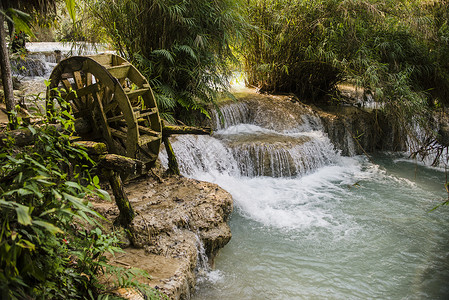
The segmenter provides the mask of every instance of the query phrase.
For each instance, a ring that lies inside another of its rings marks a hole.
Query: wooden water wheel
[[[97,139],[101,137],[106,141],[110,152],[133,158],[139,158],[150,164],[156,160],[159,152],[162,136],[162,129],[155,98],[147,81],[137,69],[127,61],[119,56],[111,54],[103,54],[92,56],[74,56],[61,61],[53,70],[50,77],[50,83],[47,93],[47,111],[51,112],[59,95],[70,103],[72,115],[77,119],[81,118],[91,126],[90,139]]]

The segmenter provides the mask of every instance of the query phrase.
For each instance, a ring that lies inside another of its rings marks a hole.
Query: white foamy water
[[[342,157],[322,132],[297,130],[289,133],[270,130],[254,124],[236,124],[219,131],[212,137],[181,136],[172,141],[183,175],[216,183],[231,193],[235,208],[230,223],[233,236],[229,244],[222,249],[215,261],[216,269],[202,276],[193,299],[348,299],[447,299],[449,295],[449,233],[447,229],[449,214],[447,206],[429,212],[446,197],[443,172],[404,161],[401,156],[386,155],[374,157],[375,165],[362,157]],[[269,176],[246,170],[257,169],[258,155],[248,151],[244,160],[244,151],[238,150],[248,146],[263,149],[264,154],[279,151],[292,157],[285,159],[283,155],[272,156],[265,165],[272,163],[278,166],[290,164],[289,170],[295,169],[296,174],[273,174]],[[291,153],[295,153],[310,167],[301,169],[297,160],[293,159]],[[160,159],[166,164],[164,153]]]
[[[321,132],[281,133],[250,124],[241,124],[216,132],[215,137],[203,136],[178,136],[173,143],[176,153],[179,158],[181,171],[186,174],[195,174],[199,172],[208,172],[212,171],[223,172],[227,174],[247,176],[249,177],[258,176],[286,177],[302,175],[312,171],[319,167],[336,163],[339,157],[338,153],[325,135]],[[161,159],[164,164],[168,163],[163,155]]]

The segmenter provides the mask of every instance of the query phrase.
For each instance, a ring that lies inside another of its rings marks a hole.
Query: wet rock
[[[156,183],[149,179],[143,180],[129,184],[125,188],[129,199],[133,199],[132,205],[137,215],[130,226],[131,241],[135,248],[125,248],[126,254],[118,259],[119,263],[124,263],[146,270],[153,278],[146,282],[151,286],[156,287],[171,299],[189,299],[191,292],[195,285],[195,269],[199,261],[198,250],[201,246],[197,243],[202,243],[211,266],[218,251],[228,243],[231,237],[231,232],[227,222],[233,208],[232,198],[229,193],[214,184],[181,177],[169,177],[164,179],[162,183]],[[116,215],[114,207],[108,208],[102,207],[100,211],[112,216]],[[134,295],[129,297],[133,299]]]
[[[441,126],[438,131],[437,140],[440,144],[446,147],[448,147],[449,145],[449,125],[441,125]]]
[[[401,128],[394,127],[393,123],[387,120],[381,111],[375,110],[368,111],[360,108],[354,107],[337,106],[335,107],[314,107],[314,111],[318,114],[322,122],[325,131],[336,148],[342,150],[342,155],[348,156],[362,154],[366,152],[370,153],[377,151],[406,151],[406,135]]]

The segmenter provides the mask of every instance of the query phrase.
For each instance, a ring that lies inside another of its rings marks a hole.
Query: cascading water
[[[45,105],[44,101],[46,90],[45,79],[47,81],[53,69],[60,60],[72,55],[89,55],[104,52],[113,53],[107,49],[105,45],[98,44],[94,46],[88,43],[78,43],[74,45],[71,43],[45,42],[34,42],[30,43],[26,43],[26,48],[27,52],[25,57],[17,57],[11,60],[13,75],[19,79],[21,92],[19,96],[21,104],[28,108],[32,107],[43,113],[45,112]]]
[[[233,237],[215,260],[216,271],[201,279],[194,299],[335,299],[443,299],[449,296],[449,257],[447,224],[449,220],[446,206],[430,212],[446,194],[443,187],[444,172],[415,165],[397,156],[386,155],[373,158],[379,164],[374,164],[361,157],[342,157],[330,142],[313,115],[297,117],[297,127],[293,126],[289,117],[279,118],[279,114],[264,125],[254,113],[252,106],[242,119],[240,108],[236,110],[241,116],[230,116],[213,136],[178,136],[172,143],[182,173],[186,176],[216,183],[231,193],[234,200],[235,210],[230,222]],[[166,165],[166,157],[163,153],[160,160]],[[238,124],[236,120],[242,120],[251,124]],[[279,124],[272,123],[277,119]]]

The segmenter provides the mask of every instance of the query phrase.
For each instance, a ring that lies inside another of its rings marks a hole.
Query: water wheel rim
[[[148,91],[143,100],[147,106],[150,106],[153,110],[151,118],[151,128],[157,133],[157,137],[151,141],[151,145],[148,146],[152,155],[150,160],[154,161],[157,157],[161,142],[161,135],[162,129],[155,99],[151,89],[145,77],[131,64],[119,56],[109,54],[105,56],[74,56],[63,60],[55,67],[50,76],[50,84],[47,90],[47,104],[52,99],[51,90],[58,87],[63,79],[63,74],[69,73],[73,73],[73,77],[75,77],[75,72],[82,72],[85,74],[91,74],[95,77],[96,83],[108,88],[112,91],[113,95],[112,101],[116,101],[120,111],[123,115],[126,125],[126,156],[135,158],[140,146],[138,122],[132,105],[119,80],[111,74],[105,65],[101,64],[98,60],[110,59],[126,63],[133,75],[135,80],[139,81],[139,86],[146,86]],[[113,149],[113,145],[106,138],[108,145]],[[102,132],[107,131],[107,128],[102,128]],[[96,101],[101,103],[102,99]],[[77,86],[75,78],[75,88]],[[106,122],[106,127],[110,126]],[[87,87],[83,87],[85,91]]]

